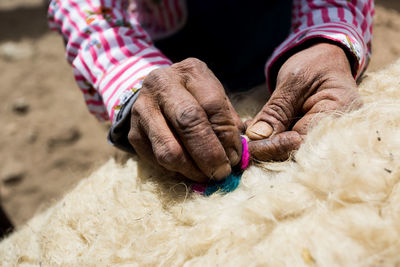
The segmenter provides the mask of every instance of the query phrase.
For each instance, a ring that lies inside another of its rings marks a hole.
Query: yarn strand
[[[226,178],[222,181],[210,181],[205,184],[195,184],[191,187],[193,191],[207,196],[211,195],[215,193],[228,193],[234,191],[238,186],[240,182],[242,175],[243,171],[247,168],[249,164],[250,154],[248,149],[247,140],[243,137],[241,137],[242,147],[242,156],[240,164],[233,168],[232,173]]]

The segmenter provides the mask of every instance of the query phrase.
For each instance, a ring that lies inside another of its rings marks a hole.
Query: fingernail
[[[218,180],[218,181],[223,179],[227,177],[231,172],[231,166],[228,164],[224,164],[220,166],[216,168],[216,169],[212,174],[212,179]]]
[[[272,133],[273,131],[272,127],[267,123],[263,121],[260,121],[258,122],[249,128],[247,129],[246,134],[250,139],[257,140],[268,138]]]
[[[228,159],[229,157],[230,163],[233,167],[234,166],[238,164],[240,160],[238,153],[237,154],[236,150],[232,149],[228,149],[227,153]]]

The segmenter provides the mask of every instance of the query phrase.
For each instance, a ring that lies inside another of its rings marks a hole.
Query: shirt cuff
[[[266,74],[268,87],[271,92],[275,89],[276,83],[276,78],[280,68],[289,57],[315,43],[322,42],[328,42],[336,44],[344,49],[351,65],[353,75],[356,80],[359,77],[365,69],[368,64],[370,56],[370,43],[366,44],[365,43],[360,33],[348,24],[340,22],[333,22],[321,25],[317,25],[303,29],[291,34],[274,52],[273,54],[266,64]]]
[[[112,124],[115,124],[120,118],[121,109],[131,98],[137,91],[141,87],[141,83],[145,76],[155,69],[162,67],[168,67],[173,63],[168,59],[155,48],[149,47],[145,53],[141,53],[141,55],[130,57],[114,67],[103,76],[96,87],[101,95],[108,114]]]
[[[132,94],[127,98],[125,103],[122,105],[117,117],[116,122],[110,127],[107,138],[109,143],[118,148],[126,152],[133,153],[135,152],[129,141],[127,137],[130,129],[130,112],[132,106],[139,96],[140,88]]]
[[[160,61],[154,59],[150,62],[159,62],[156,64],[150,64],[148,60],[144,60],[140,64],[136,64],[134,59],[127,60],[123,65],[121,69],[125,72],[132,72],[132,75],[128,75],[125,83],[120,88],[121,92],[118,97],[115,97],[116,101],[109,104],[105,103],[107,109],[111,108],[109,112],[112,124],[108,134],[108,142],[121,150],[131,153],[135,152],[127,137],[130,129],[130,112],[132,106],[137,99],[145,76],[153,70],[157,68],[170,66],[171,62],[161,55],[163,59]],[[115,83],[118,83],[118,79],[116,79]],[[111,80],[108,76],[106,79]],[[131,66],[132,62],[135,65]]]

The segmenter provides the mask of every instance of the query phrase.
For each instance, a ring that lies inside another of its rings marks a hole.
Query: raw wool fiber
[[[327,116],[313,128],[293,160],[282,163],[269,163],[254,165],[245,171],[238,189],[226,195],[214,194],[208,197],[190,193],[189,185],[156,172],[149,166],[144,165],[136,160],[128,160],[124,167],[111,160],[88,178],[80,182],[76,188],[44,213],[37,216],[13,234],[0,243],[0,257],[4,266],[25,265],[64,266],[110,266],[114,265],[153,266],[256,266],[261,265],[280,266],[394,266],[400,263],[400,61],[384,70],[368,76],[359,88],[365,102],[364,107],[341,117]],[[256,112],[264,100],[255,90],[255,98],[245,97],[243,102],[236,106],[245,117]]]

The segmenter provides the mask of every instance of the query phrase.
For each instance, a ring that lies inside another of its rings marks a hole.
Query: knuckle
[[[196,58],[188,58],[184,60],[173,65],[171,66],[177,70],[181,73],[185,74],[186,73],[195,73],[199,72],[204,71],[208,68],[206,64],[202,61]]]
[[[134,146],[141,142],[141,138],[139,134],[136,133],[132,130],[130,130],[128,134],[128,140],[131,145]]]
[[[208,115],[219,114],[229,114],[230,112],[229,106],[228,106],[226,102],[226,98],[214,96],[207,98],[205,102],[201,105],[203,105],[203,109],[207,112]]]
[[[285,160],[289,158],[291,153],[299,148],[300,145],[302,141],[302,139],[298,133],[296,132],[292,132],[281,138],[277,138],[276,142],[274,142],[274,146],[275,154],[274,159],[279,160]]]
[[[217,97],[213,97],[208,99],[202,104],[203,111],[204,110],[208,117],[210,122],[212,125],[229,126],[234,126],[235,124],[235,120],[233,115],[225,98]]]
[[[290,102],[289,104],[284,98],[282,99],[278,99],[272,103],[269,107],[270,109],[276,113],[276,118],[280,120],[281,122],[285,122],[289,120],[292,113],[293,114],[294,114],[293,109],[293,107]]]
[[[150,105],[144,99],[142,94],[132,106],[131,111],[131,116],[135,118],[141,118],[143,114],[148,114],[150,110]]]
[[[143,105],[140,97],[140,95],[136,102],[132,105],[131,110],[131,116],[136,117],[138,117],[139,113],[140,110],[143,109]]]
[[[235,127],[229,126],[214,126],[213,129],[218,139],[223,143],[230,142],[228,143],[233,143],[234,137],[235,139],[236,134],[239,135],[237,129],[236,131]]]
[[[176,121],[178,128],[184,131],[186,130],[195,128],[200,125],[205,123],[206,121],[203,115],[204,111],[200,106],[196,105],[188,105],[182,108],[177,112]]]
[[[265,115],[267,119],[272,117],[275,121],[275,122],[282,125],[286,127],[290,125],[290,124],[294,118],[292,118],[294,111],[292,105],[286,101],[288,100],[283,99],[276,99],[276,100],[268,104],[268,106],[264,107],[262,111],[263,115]]]
[[[202,67],[206,65],[204,62],[196,58],[191,58],[193,57],[189,58],[188,58],[182,61],[181,63],[189,67],[194,68]]]
[[[298,82],[299,81],[306,80],[304,79],[307,75],[307,70],[300,65],[301,66],[290,64],[292,65],[284,65],[284,67],[282,67],[278,73],[277,80],[277,84],[286,83],[293,84]]]
[[[297,65],[292,65],[292,67],[288,69],[289,75],[290,77],[296,80],[301,80],[305,78],[309,75],[310,71],[308,68],[305,68],[301,66]]]
[[[165,73],[165,69],[161,68],[157,68],[153,70],[146,76],[146,79],[154,79],[158,77],[163,76]]]
[[[156,151],[155,154],[156,159],[158,163],[168,169],[174,169],[181,164],[184,156],[183,153],[182,149],[178,145],[174,145],[169,142],[170,143],[167,142],[159,147]]]
[[[168,79],[168,74],[165,68],[157,68],[149,73],[143,81],[142,90],[158,90],[164,88],[161,85],[165,84]]]

